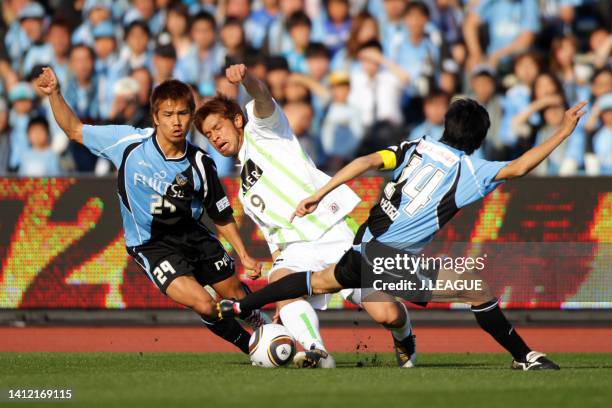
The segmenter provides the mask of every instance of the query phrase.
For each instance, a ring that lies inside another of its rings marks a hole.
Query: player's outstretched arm
[[[274,113],[275,105],[271,95],[266,85],[250,74],[244,64],[236,64],[229,66],[226,70],[226,76],[230,83],[235,84],[242,83],[249,94],[253,97],[255,102],[254,111],[255,116],[261,119],[269,117]]]
[[[218,220],[213,220],[218,231],[232,246],[238,255],[243,266],[248,270],[247,274],[250,279],[258,279],[261,275],[261,271],[262,267],[261,263],[250,257],[240,236],[237,225],[233,216],[230,216],[222,221]]]
[[[311,196],[301,201],[298,205],[295,211],[290,218],[290,222],[297,216],[302,217],[315,211],[320,201],[331,191],[350,180],[361,175],[369,170],[380,169],[384,163],[382,156],[377,152],[369,155],[359,157],[341,169],[322,187]]]
[[[83,143],[83,134],[82,136],[83,125],[79,118],[73,112],[62,96],[56,75],[50,67],[43,67],[43,71],[36,79],[35,83],[37,88],[44,94],[48,96],[54,117],[60,127],[70,139],[81,144]]]
[[[494,180],[506,180],[521,177],[527,174],[536,167],[554,151],[566,138],[570,136],[577,124],[579,119],[587,112],[581,110],[586,104],[586,102],[581,102],[566,111],[564,117],[563,122],[559,129],[548,139],[539,145],[532,148],[500,170]]]

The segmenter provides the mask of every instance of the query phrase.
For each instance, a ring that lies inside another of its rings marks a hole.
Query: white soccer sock
[[[319,332],[319,319],[311,304],[304,300],[298,300],[282,307],[279,313],[283,324],[294,338],[308,351],[314,343],[316,349],[326,350]]]
[[[406,318],[405,324],[398,328],[389,328],[392,334],[395,339],[400,341],[411,335],[412,331],[410,316],[408,311],[406,307],[403,303],[399,302],[400,306],[404,310]]]

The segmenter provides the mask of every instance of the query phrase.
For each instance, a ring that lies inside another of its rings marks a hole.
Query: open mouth
[[[219,145],[219,151],[223,153],[224,152],[226,151],[229,146],[229,144],[228,142],[224,142]]]

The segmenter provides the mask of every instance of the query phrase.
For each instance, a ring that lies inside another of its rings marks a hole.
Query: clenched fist
[[[237,84],[243,81],[246,76],[247,72],[247,67],[243,64],[236,64],[228,67],[225,73],[227,78],[229,82],[233,84]]]
[[[35,84],[38,90],[42,93],[46,95],[50,95],[59,89],[59,84],[56,76],[53,70],[49,67],[42,67],[42,73],[35,79]]]

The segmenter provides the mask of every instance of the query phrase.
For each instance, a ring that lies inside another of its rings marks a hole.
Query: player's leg
[[[252,292],[246,284],[240,281],[236,275],[234,274],[225,279],[211,285],[217,294],[223,298],[236,299],[240,300],[248,294]],[[266,323],[266,321],[270,321],[269,317],[267,316],[258,309],[256,309],[243,319],[254,330]]]
[[[279,301],[276,305],[283,324],[297,341],[302,345],[305,350],[309,350],[312,348],[326,350],[319,329],[319,319],[311,303],[300,297],[301,298]],[[273,270],[269,276],[269,283],[272,284],[289,275],[295,273],[295,271],[283,268]]]
[[[381,292],[374,292],[366,295],[361,301],[360,305],[369,315],[373,320],[382,325],[391,332],[394,344],[397,362],[400,367],[407,368],[413,367],[416,362],[416,350],[415,337],[412,332],[412,327],[410,317],[406,306],[389,295]],[[354,291],[363,293],[364,289],[357,289]]]
[[[458,274],[454,271],[442,269],[438,275],[438,280],[454,282],[460,280],[465,282],[465,287],[474,288],[473,284],[468,284],[468,281],[480,281],[480,289],[433,291],[432,302],[460,302],[470,304],[478,325],[492,337],[514,357],[512,368],[525,370],[540,369],[560,369],[557,365],[551,361],[542,353],[532,351],[507,319],[500,307],[498,299],[492,295],[489,287],[484,279],[475,273]]]
[[[190,308],[200,315],[201,319],[213,333],[238,347],[245,354],[249,354],[248,344],[250,336],[235,319],[220,319],[216,316],[215,301],[210,295],[193,276],[185,275],[179,276],[172,280],[166,290],[166,295],[178,303]]]

